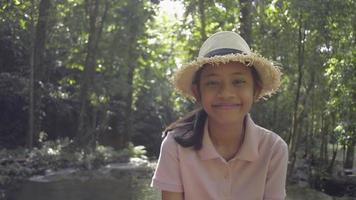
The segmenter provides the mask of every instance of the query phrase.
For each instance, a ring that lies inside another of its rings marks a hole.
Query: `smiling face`
[[[209,65],[205,66],[200,74],[199,83],[193,87],[193,91],[197,100],[201,103],[205,111],[207,112],[209,119],[223,124],[228,123],[234,123],[242,120],[246,114],[250,111],[254,99],[254,95],[256,90],[253,77],[251,72],[251,68],[237,62],[232,62],[224,64],[219,64],[219,66],[215,66]]]

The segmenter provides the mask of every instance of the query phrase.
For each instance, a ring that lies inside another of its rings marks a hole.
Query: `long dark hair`
[[[187,114],[187,115],[173,123],[166,128],[164,132],[164,136],[165,136],[171,131],[176,129],[179,131],[174,132],[174,138],[177,143],[184,147],[192,147],[196,150],[200,150],[202,147],[202,143],[204,132],[204,125],[207,117],[207,113],[201,108],[199,108]]]
[[[164,137],[169,133],[167,132],[177,129],[179,130],[174,133],[174,138],[177,143],[184,147],[192,147],[196,150],[200,150],[202,147],[202,143],[204,132],[204,125],[207,117],[207,113],[205,112],[203,108],[198,108],[189,113],[182,118],[174,122],[165,129],[164,133]],[[201,74],[203,70],[207,65],[206,63],[195,73],[192,84],[197,85],[198,92],[200,95],[200,80]]]

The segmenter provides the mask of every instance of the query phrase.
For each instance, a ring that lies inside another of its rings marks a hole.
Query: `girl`
[[[151,185],[161,190],[163,200],[220,200],[224,199],[237,200],[259,200],[266,199],[281,200],[285,198],[285,185],[288,157],[287,144],[276,134],[255,124],[250,117],[249,112],[254,102],[275,92],[279,87],[281,73],[278,68],[265,58],[251,52],[250,48],[241,36],[233,32],[225,31],[216,33],[206,40],[200,49],[198,58],[193,62],[182,67],[174,76],[174,83],[177,89],[188,98],[192,98],[200,104],[202,108],[194,111],[185,117],[170,125],[165,131],[165,137],[163,141],[157,167],[153,177]]]

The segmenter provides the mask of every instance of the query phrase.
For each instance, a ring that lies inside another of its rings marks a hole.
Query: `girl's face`
[[[201,73],[200,76],[199,84],[192,88],[197,100],[201,103],[205,111],[207,112],[209,119],[223,124],[230,123],[235,123],[242,120],[246,114],[250,111],[254,98],[254,81],[252,76],[251,69],[238,62],[232,62],[224,64],[219,64],[219,66],[215,66],[209,65],[204,68]]]

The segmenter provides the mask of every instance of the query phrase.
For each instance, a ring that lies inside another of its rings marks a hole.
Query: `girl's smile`
[[[242,106],[242,104],[230,103],[216,103],[218,104],[213,104],[212,107],[217,109],[221,109],[225,110],[234,109],[238,108]]]

